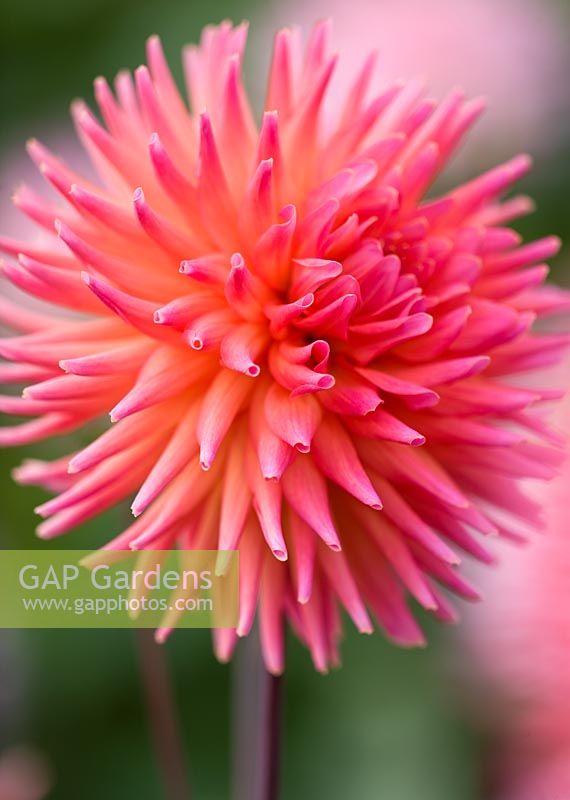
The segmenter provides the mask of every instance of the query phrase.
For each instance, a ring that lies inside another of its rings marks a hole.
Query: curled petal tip
[[[321,389],[325,389],[325,390],[333,388],[335,384],[335,378],[331,375],[325,375],[317,381],[317,386]]]
[[[172,630],[168,628],[162,628],[155,631],[154,637],[156,644],[160,645],[164,644],[167,640]]]
[[[552,249],[552,256],[556,255],[562,247],[562,239],[557,236],[552,236],[547,239],[551,243]]]
[[[243,268],[245,264],[244,259],[242,254],[238,252],[231,255],[230,262],[231,268]]]

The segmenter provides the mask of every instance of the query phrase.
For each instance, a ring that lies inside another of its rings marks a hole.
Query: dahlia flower
[[[1,341],[1,380],[28,383],[22,398],[3,397],[0,409],[35,419],[0,431],[1,443],[13,446],[71,432],[109,413],[112,425],[85,448],[50,463],[29,461],[16,471],[17,481],[44,486],[58,495],[40,506],[39,537],[56,537],[134,494],[132,522],[106,549],[240,549],[240,625],[215,632],[216,655],[224,661],[257,616],[267,669],[278,674],[284,667],[283,623],[289,621],[322,671],[336,662],[342,608],[362,633],[372,631],[371,613],[387,637],[404,646],[420,645],[425,640],[408,604],[410,598],[446,622],[456,616],[441,587],[472,601],[478,594],[457,570],[459,549],[485,559],[479,536],[510,531],[502,510],[535,518],[536,507],[522,498],[518,478],[551,473],[552,434],[531,409],[552,392],[525,388],[510,377],[556,360],[567,339],[531,331],[534,319],[567,306],[563,292],[541,286],[559,242],[551,237],[524,246],[507,223],[530,209],[527,197],[500,198],[530,166],[522,155],[438,199],[424,195],[484,105],[453,92],[438,106],[418,94],[416,85],[395,84],[372,96],[368,90],[372,57],[354,78],[350,93],[336,98],[337,120],[324,125],[319,114],[335,68],[328,22],[315,27],[304,52],[289,29],[277,33],[262,120],[254,120],[240,74],[247,27],[224,24],[204,30],[200,46],[184,50],[184,68],[192,112],[177,91],[157,37],[148,40],[148,66],[117,76],[114,92],[102,77],[94,85],[103,124],[80,102],[73,105],[74,125],[101,178],[89,183],[38,142],[29,142],[30,154],[62,199],[48,204],[24,187],[15,196],[20,209],[52,234],[46,246],[3,238],[0,245],[11,257],[2,268],[6,277],[32,295],[84,314],[78,321],[1,302],[2,319],[21,333]]]

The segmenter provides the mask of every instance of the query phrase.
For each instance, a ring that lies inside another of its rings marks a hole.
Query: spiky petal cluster
[[[132,508],[137,519],[106,548],[239,548],[242,574],[239,628],[216,633],[218,657],[229,658],[237,636],[248,634],[257,609],[266,664],[276,673],[283,668],[283,622],[289,619],[321,671],[336,660],[342,606],[362,632],[371,631],[370,611],[390,638],[405,646],[424,641],[408,605],[408,595],[445,621],[455,616],[439,586],[472,600],[477,594],[458,573],[456,547],[486,560],[478,534],[509,533],[504,513],[536,515],[516,485],[520,476],[551,473],[548,429],[527,410],[550,394],[513,385],[510,376],[557,359],[564,337],[532,334],[534,318],[562,307],[567,299],[554,289],[540,288],[559,242],[552,237],[524,246],[505,223],[530,209],[527,198],[498,199],[530,166],[521,156],[441,198],[425,201],[424,194],[483,105],[454,93],[437,106],[411,86],[393,85],[374,97],[368,91],[372,57],[358,75],[348,96],[338,100],[338,120],[324,126],[319,113],[337,61],[329,51],[329,25],[317,25],[303,53],[292,31],[277,34],[263,119],[257,128],[239,77],[246,27],[206,28],[200,46],[184,51],[184,64],[192,114],[178,93],[156,37],[148,41],[148,66],[117,77],[114,93],[102,78],[94,86],[104,125],[81,102],[72,109],[78,132],[102,179],[93,186],[35,141],[29,152],[65,203],[51,206],[25,188],[15,198],[22,210],[54,235],[48,246],[2,239],[2,248],[18,259],[4,264],[5,276],[29,293],[87,315],[79,320],[36,314],[3,302],[2,317],[24,334],[1,342],[3,380],[30,383],[22,398],[4,397],[1,409],[35,419],[0,432],[3,444],[21,444],[72,431],[110,412],[113,425],[85,449],[52,463],[27,462],[16,473],[22,483],[37,483],[60,494],[40,507],[40,537],[56,537],[136,492]]]

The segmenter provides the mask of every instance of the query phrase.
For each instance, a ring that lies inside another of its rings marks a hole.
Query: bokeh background
[[[246,65],[251,87],[260,96],[273,25],[310,22],[328,14],[337,18],[337,40],[349,69],[368,46],[377,46],[386,78],[422,73],[437,93],[462,83],[470,94],[487,94],[490,108],[486,120],[450,171],[453,179],[474,174],[484,162],[490,165],[520,149],[535,153],[535,168],[523,187],[537,201],[537,212],[518,225],[525,237],[556,233],[570,243],[570,85],[569,80],[570,6],[551,0],[315,0],[257,5],[251,0],[20,0],[3,4],[0,20],[0,230],[7,234],[16,223],[8,201],[20,175],[29,177],[23,142],[33,134],[61,151],[73,135],[67,116],[68,102],[79,96],[92,100],[92,79],[101,73],[110,79],[120,68],[134,68],[144,59],[144,39],[158,32],[179,78],[179,48],[198,37],[203,25],[226,18],[252,20],[252,45]],[[485,681],[461,681],[459,663],[478,663],[455,634],[424,621],[431,645],[424,651],[397,650],[378,637],[359,637],[348,630],[343,650],[344,668],[324,678],[314,674],[307,655],[291,638],[288,654],[284,797],[373,800],[491,800],[493,792],[496,746],[502,724],[492,715],[474,714],[470,694],[486,697]],[[41,796],[62,800],[153,799],[163,797],[148,737],[134,638],[129,631],[0,631],[0,800],[19,800],[20,795],[2,795],[2,770],[25,773]],[[180,631],[166,644],[197,798],[208,800],[229,797],[231,667],[220,666],[212,658],[208,631]],[[0,454],[0,548],[35,548],[33,507],[43,499],[40,491],[14,487],[9,471],[29,453],[20,451]],[[118,511],[88,525],[65,542],[45,546],[97,547],[119,526]],[[570,250],[566,246],[554,265],[553,277],[570,284]],[[47,443],[33,448],[35,456],[54,457],[64,446]],[[502,580],[502,565],[494,569],[488,603],[492,603]],[[534,800],[569,800],[570,784],[563,791]],[[500,629],[504,608],[495,609]]]

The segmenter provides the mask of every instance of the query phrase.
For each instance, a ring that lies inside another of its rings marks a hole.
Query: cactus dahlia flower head
[[[240,76],[246,26],[206,28],[200,45],[183,52],[190,112],[173,81],[157,38],[148,41],[148,66],[117,77],[114,93],[103,78],[94,84],[103,124],[80,102],[72,109],[78,132],[99,173],[101,182],[92,185],[35,141],[28,148],[44,176],[62,196],[52,205],[23,187],[15,202],[52,237],[41,245],[2,238],[5,276],[24,290],[61,307],[83,311],[82,319],[32,312],[7,301],[1,307],[3,321],[21,333],[1,342],[3,381],[28,384],[22,398],[3,397],[1,410],[35,419],[1,431],[2,444],[17,445],[67,433],[109,413],[112,425],[88,447],[51,463],[27,462],[15,474],[20,483],[39,484],[59,494],[36,510],[46,519],[37,530],[43,539],[60,535],[133,494],[134,521],[107,549],[184,547],[240,549],[240,627],[215,633],[218,657],[228,659],[237,637],[248,633],[257,610],[266,665],[274,673],[283,669],[283,624],[289,620],[321,671],[335,663],[343,607],[361,632],[372,631],[371,614],[388,637],[405,646],[424,641],[407,603],[410,596],[445,622],[455,616],[440,587],[471,600],[478,596],[457,571],[459,549],[485,560],[480,535],[510,532],[511,516],[536,517],[536,508],[520,493],[518,479],[552,470],[552,435],[532,407],[551,395],[511,378],[558,359],[564,337],[532,333],[533,321],[567,303],[563,293],[542,286],[548,268],[542,263],[560,247],[553,237],[523,246],[507,222],[529,210],[528,198],[500,199],[529,166],[527,157],[516,158],[442,197],[425,199],[426,192],[483,106],[454,92],[439,105],[423,98],[415,85],[394,84],[377,96],[368,96],[372,57],[354,78],[352,91],[336,100],[337,120],[324,126],[319,114],[335,68],[327,23],[316,26],[304,51],[291,30],[278,32],[262,120],[255,122]]]

